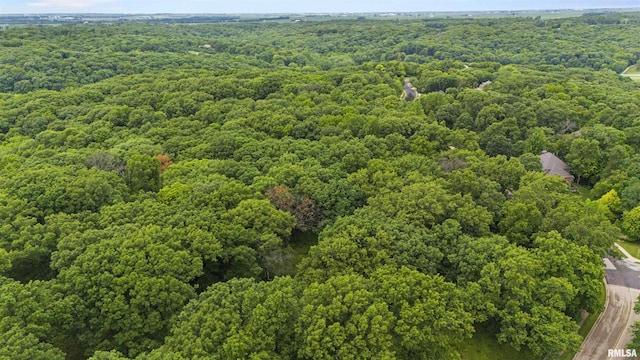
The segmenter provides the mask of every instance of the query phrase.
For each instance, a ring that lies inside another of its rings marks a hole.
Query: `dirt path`
[[[635,66],[636,65],[632,65],[630,66],[629,66],[620,74],[623,75],[631,68]]]

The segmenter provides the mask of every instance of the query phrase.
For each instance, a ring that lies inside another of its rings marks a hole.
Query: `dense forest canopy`
[[[577,331],[581,312],[602,309],[602,257],[617,237],[640,238],[640,83],[618,74],[639,60],[640,14],[625,13],[547,20],[538,18],[211,24],[86,24],[55,26],[12,26],[0,31],[0,335],[0,356],[15,359],[246,359],[457,359],[459,345],[481,330],[521,352],[551,359],[577,350],[582,340]],[[570,187],[562,177],[544,175],[538,156],[545,149],[566,160],[577,182]],[[405,79],[421,94],[412,102],[401,98]]]

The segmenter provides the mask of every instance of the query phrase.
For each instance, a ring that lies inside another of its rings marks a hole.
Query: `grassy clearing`
[[[626,69],[623,73],[623,75],[640,75],[640,67],[637,63],[636,65],[630,67]]]
[[[640,65],[636,64],[627,68],[621,75],[627,77],[631,78],[631,79],[636,81],[640,81]]]
[[[311,232],[301,232],[294,229],[287,247],[282,253],[274,253],[272,258],[274,266],[272,270],[263,274],[266,278],[271,278],[274,276],[294,276],[297,271],[297,267],[309,251],[310,247],[317,244],[318,235]]]
[[[624,73],[626,74],[622,74],[622,76],[627,77],[635,81],[640,81],[640,74],[628,74]]]
[[[524,348],[520,351],[516,350],[508,344],[503,344],[499,343],[495,336],[487,329],[482,326],[478,326],[475,333],[471,339],[463,343],[459,349],[462,360],[484,360],[507,359],[532,360],[542,360],[532,354],[529,350]]]
[[[633,256],[637,258],[640,258],[640,243],[624,241],[620,239],[617,243]]]

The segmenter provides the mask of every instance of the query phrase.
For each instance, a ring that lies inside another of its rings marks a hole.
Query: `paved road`
[[[640,289],[640,264],[628,259],[615,259],[608,256],[605,260],[605,268],[607,285],[608,284],[618,285],[628,287],[632,289]],[[613,269],[611,269],[611,265],[613,265]]]
[[[608,299],[608,304],[602,316],[584,341],[580,352],[574,358],[574,360],[591,360],[608,359],[607,354],[609,349],[624,349],[627,342],[623,339],[625,331],[633,322],[633,304],[640,290],[632,290],[626,287],[618,285],[607,285]]]
[[[616,348],[621,349],[625,348],[632,340],[633,334],[632,329],[632,325],[636,322],[640,321],[640,314],[635,313],[632,307],[630,317],[627,323],[627,327],[622,335],[619,339],[617,345],[616,343]],[[630,289],[631,304],[635,305],[636,301],[640,295],[640,290],[634,289]]]
[[[636,300],[640,294],[640,262],[626,254],[628,259],[616,259],[609,257],[604,259],[606,278],[607,302],[605,309],[584,341],[580,352],[575,355],[574,360],[585,360],[614,359],[607,356],[609,349],[624,349],[631,340],[631,325],[636,321],[640,321],[640,315],[634,313],[633,308]]]

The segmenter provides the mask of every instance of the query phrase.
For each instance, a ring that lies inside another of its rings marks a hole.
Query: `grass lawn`
[[[640,67],[637,63],[636,65],[630,67],[625,70],[621,75],[628,77],[629,77],[633,80],[638,81],[640,81]]]
[[[640,243],[634,242],[629,242],[621,240],[617,241],[617,243],[633,256],[637,258],[640,258]]]
[[[630,67],[623,73],[626,75],[640,74],[640,68],[637,64],[635,65]]]
[[[640,74],[630,74],[624,73],[626,74],[622,74],[622,76],[628,77],[635,81],[640,81]]]
[[[508,359],[531,360],[543,360],[534,356],[529,350],[524,348],[519,352],[508,344],[503,344],[499,343],[495,336],[483,327],[479,326],[471,339],[464,342],[459,350],[461,355],[461,360],[485,360]]]
[[[578,332],[583,338],[587,336],[601,312],[595,312],[597,313],[590,314],[585,320],[581,326]],[[606,289],[604,283],[601,283],[600,290],[600,300],[604,305],[606,298]]]

